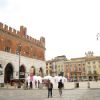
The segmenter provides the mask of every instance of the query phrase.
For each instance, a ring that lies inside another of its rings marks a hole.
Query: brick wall
[[[28,57],[33,58],[44,60],[45,60],[45,39],[44,37],[40,37],[40,40],[37,40],[33,38],[32,37],[27,35],[27,28],[23,26],[20,26],[20,30],[19,31],[7,26],[8,25],[6,25],[2,23],[0,23],[0,51],[5,51],[6,46],[7,47],[11,48],[11,51],[10,52],[14,54],[16,54],[16,50],[17,50],[19,44],[21,44],[21,53],[20,51],[21,55]]]

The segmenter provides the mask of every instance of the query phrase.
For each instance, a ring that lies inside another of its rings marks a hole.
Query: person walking
[[[33,87],[33,84],[31,80],[30,82],[30,89],[34,88]]]
[[[64,88],[64,84],[63,84],[61,79],[58,83],[59,94],[61,97],[62,93],[62,88]]]
[[[38,88],[40,88],[40,81],[38,79]]]
[[[53,85],[50,81],[49,79],[48,82],[47,86],[48,90],[48,99],[50,96],[50,94],[52,98],[52,93]]]

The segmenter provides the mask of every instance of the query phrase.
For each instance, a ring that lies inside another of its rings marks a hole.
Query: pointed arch
[[[10,63],[8,63],[5,68],[4,73],[4,82],[6,83],[10,83],[13,78],[13,74],[14,70],[13,65]]]

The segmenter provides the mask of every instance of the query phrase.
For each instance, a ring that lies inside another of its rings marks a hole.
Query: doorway
[[[10,83],[13,78],[13,67],[11,63],[8,63],[5,68],[4,79],[5,84],[6,83]]]

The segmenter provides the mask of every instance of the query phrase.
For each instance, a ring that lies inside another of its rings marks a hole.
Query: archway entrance
[[[13,67],[11,63],[8,63],[6,67],[5,67],[4,80],[5,83],[10,83],[13,78]]]
[[[24,65],[21,65],[20,68],[19,72],[20,74],[19,75],[19,79],[23,81],[25,80],[25,72],[26,70]]]

